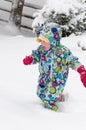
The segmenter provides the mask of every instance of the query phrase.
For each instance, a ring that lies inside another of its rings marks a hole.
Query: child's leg
[[[51,102],[45,100],[44,102],[43,100],[44,107],[50,109],[54,111],[57,111],[58,110],[58,106],[54,103],[56,102],[49,103]]]
[[[62,94],[59,99],[58,101],[60,102],[64,102],[65,100],[65,96]]]

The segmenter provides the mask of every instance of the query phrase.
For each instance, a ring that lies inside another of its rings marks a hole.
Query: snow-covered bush
[[[81,34],[81,33],[86,31],[86,0],[71,0],[73,1],[67,0],[54,0],[56,1],[52,0],[47,0],[47,1],[42,9],[35,13],[34,16],[35,18],[33,22],[33,25],[32,25],[35,31],[38,30],[38,29],[41,25],[42,24],[46,21],[51,21],[55,22],[61,26],[63,34],[63,36],[68,36],[73,33],[76,34]]]

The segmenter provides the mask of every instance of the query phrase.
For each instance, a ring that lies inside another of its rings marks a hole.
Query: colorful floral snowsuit
[[[78,60],[78,58],[72,55],[71,51],[66,47],[61,44],[60,43],[60,31],[58,31],[59,29],[55,27],[55,24],[54,27],[50,25],[45,25],[48,31],[44,30],[44,28],[41,29],[41,34],[48,38],[52,47],[51,48],[49,51],[46,51],[42,49],[42,46],[39,46],[38,49],[32,52],[32,56],[34,60],[33,59],[33,64],[39,63],[39,71],[40,73],[38,83],[37,94],[41,99],[44,102],[46,102],[50,105],[47,107],[51,107],[55,102],[57,102],[63,91],[68,77],[69,68],[71,68],[75,70],[77,70],[77,69],[81,64]],[[59,35],[59,40],[56,40],[52,34],[56,33],[57,31]],[[54,30],[53,33],[50,32],[52,28],[55,28],[52,30]],[[49,34],[51,33],[51,35]],[[56,28],[56,31],[55,29]]]

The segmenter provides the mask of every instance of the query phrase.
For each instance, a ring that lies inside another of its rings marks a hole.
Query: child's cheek
[[[50,44],[47,44],[46,47],[47,51],[48,50],[51,48]]]

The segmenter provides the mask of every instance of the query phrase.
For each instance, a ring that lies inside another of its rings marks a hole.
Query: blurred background
[[[35,32],[41,25],[42,24],[47,21],[51,21],[55,22],[61,26],[63,33],[63,37],[69,36],[71,34],[79,35],[85,32],[86,32],[86,0],[71,0],[73,1],[67,0],[53,0],[32,0],[0,0],[0,26],[3,26],[3,24],[7,24],[12,26],[10,27],[12,27],[16,26],[20,31],[21,32],[29,35],[33,35],[32,31],[34,28]],[[12,29],[9,30],[12,32]]]
[[[26,34],[31,35],[29,34],[33,35],[32,30],[32,23],[34,19],[34,16],[33,15],[37,10],[42,9],[43,5],[44,5],[46,0],[40,0],[42,1],[38,0],[0,0],[0,26],[3,27],[3,25],[7,27],[6,25],[10,25],[12,27],[16,26],[19,30],[20,29],[23,34],[25,33]],[[12,34],[12,31],[9,26],[9,32],[10,30]],[[16,29],[15,30],[16,32]]]

